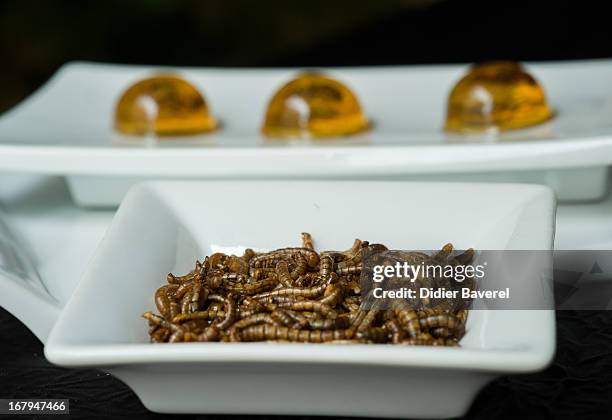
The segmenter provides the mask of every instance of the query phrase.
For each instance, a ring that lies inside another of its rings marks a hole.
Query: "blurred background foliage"
[[[93,0],[0,0],[0,112],[16,104],[47,80],[59,66],[71,60],[190,66],[310,66],[381,65],[425,63],[468,62],[491,59],[543,60],[606,57],[612,56],[612,28],[609,24],[606,3],[587,0],[580,2],[517,0],[498,2],[483,0],[313,0],[306,1],[255,0]]]

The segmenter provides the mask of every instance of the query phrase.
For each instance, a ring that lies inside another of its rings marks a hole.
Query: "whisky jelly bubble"
[[[268,106],[262,131],[266,136],[278,138],[317,138],[346,136],[366,131],[368,127],[368,121],[356,96],[346,85],[328,76],[318,73],[304,73],[284,85],[274,94]]]
[[[177,75],[169,74],[162,74],[141,80],[130,86],[122,95],[116,106],[115,119],[115,129],[124,134],[138,136],[181,136],[192,135],[214,131],[217,127],[217,122],[210,112],[203,95],[190,83]]]
[[[453,88],[448,99],[446,129],[451,132],[470,133],[486,133],[523,128],[539,124],[548,120],[552,117],[553,113],[547,102],[543,88],[519,63],[507,61],[477,63],[470,70]]]

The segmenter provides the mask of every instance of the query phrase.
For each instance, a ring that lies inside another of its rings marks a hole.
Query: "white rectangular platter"
[[[0,117],[0,171],[28,172],[67,175],[74,200],[83,205],[117,205],[131,184],[144,179],[304,179],[360,179],[530,182],[550,185],[563,201],[600,199],[605,192],[607,167],[612,161],[612,60],[527,64],[528,68],[543,85],[557,116],[550,122],[537,127],[479,139],[450,136],[442,131],[448,92],[468,67],[459,65],[323,69],[333,76],[347,83],[357,95],[374,125],[369,134],[323,142],[271,142],[260,135],[260,127],[268,100],[279,87],[298,72],[293,69],[266,69],[168,68],[80,63],[67,64],[41,89],[14,109]],[[112,128],[115,103],[121,94],[132,82],[160,71],[176,71],[194,83],[206,96],[214,114],[224,123],[222,131],[188,141],[132,142],[119,141]]]

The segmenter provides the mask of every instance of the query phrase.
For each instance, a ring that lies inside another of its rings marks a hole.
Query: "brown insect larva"
[[[221,317],[225,315],[225,312],[219,311],[203,310],[205,311],[200,311],[189,313],[185,313],[179,314],[172,318],[172,323],[176,324],[180,324],[186,322],[199,319],[204,320],[213,320],[217,318],[217,317]]]
[[[299,254],[300,255],[305,258],[309,267],[313,268],[317,267],[319,260],[319,255],[314,250],[306,248],[282,248],[265,254],[254,257],[250,262],[251,266],[257,268],[269,266],[271,261],[273,261],[281,257],[291,257]]]
[[[230,341],[235,342],[240,341],[240,336],[239,332],[243,329],[248,327],[252,325],[263,323],[275,325],[278,325],[277,321],[269,314],[265,313],[258,313],[245,318],[244,318],[234,323],[230,329]]]
[[[170,314],[170,306],[171,302],[168,296],[168,290],[169,286],[165,285],[156,290],[155,297],[155,303],[159,313],[165,318],[169,318]]]
[[[395,319],[391,319],[386,321],[384,326],[391,335],[391,340],[393,344],[399,344],[403,340],[405,335],[397,320]]]
[[[248,284],[244,284],[243,286],[235,288],[236,291],[249,295],[255,295],[269,290],[274,288],[278,283],[278,279],[276,275],[270,275],[270,276],[260,281]]]
[[[183,341],[184,335],[184,331],[182,330],[178,330],[174,332],[173,332],[171,336],[169,337],[168,342],[171,343],[175,342],[179,342]]]
[[[167,321],[161,317],[153,314],[150,312],[145,312],[142,316],[146,319],[152,324],[165,328],[173,332],[177,331],[182,330],[180,327]]]
[[[167,276],[167,282],[170,284],[179,284],[187,282],[193,280],[196,276],[196,271],[193,271],[184,276],[175,276],[171,273],[170,272]]]
[[[356,332],[355,337],[357,339],[362,339],[370,341],[377,343],[383,343],[389,341],[389,333],[387,329],[383,327],[371,327],[366,329],[362,330]]]
[[[250,248],[246,248],[245,250],[242,258],[248,263],[253,257],[257,255],[255,251],[254,250]]]
[[[417,345],[443,346],[447,344],[447,340],[443,338],[435,338],[427,333],[422,333],[418,335],[418,336],[401,341],[400,344]],[[448,344],[451,345],[453,344]]]
[[[166,328],[157,328],[154,332],[150,334],[151,340],[152,342],[157,343],[167,342],[171,334],[169,330]]]
[[[361,259],[361,250],[364,244],[364,242],[359,239],[355,239],[354,243],[348,250],[344,251],[323,251],[320,255],[329,255],[337,261],[352,261],[359,262]]]
[[[302,238],[302,247],[305,248],[309,249],[314,251],[314,247],[311,235],[310,234],[306,232],[302,232],[301,234]]]
[[[313,301],[301,301],[297,302],[278,303],[277,308],[283,308],[298,311],[309,311],[318,313],[322,315],[333,319],[337,317],[337,313],[328,305],[319,302]]]
[[[257,300],[255,299],[251,296],[244,296],[240,302],[240,308],[248,309],[254,309],[258,311],[265,311],[265,305],[264,305]]]
[[[244,275],[248,274],[249,270],[249,263],[245,260],[243,258],[234,256],[230,256],[227,262],[227,266],[232,272],[237,274]]]
[[[296,311],[286,310],[284,311],[295,321],[297,325],[303,326],[307,324],[309,324],[308,323],[310,319],[302,314],[302,313]],[[274,309],[278,311],[280,309]]]
[[[367,311],[366,311],[364,316],[360,319],[358,323],[357,322],[353,322],[352,328],[356,328],[359,331],[370,329],[372,325],[376,320],[376,318],[380,315],[380,311],[372,309]]]
[[[290,275],[292,280],[296,280],[306,273],[308,269],[308,265],[306,260],[303,256],[299,255],[297,255],[295,268],[290,272]]]
[[[410,338],[414,338],[418,336],[421,331],[420,324],[417,314],[414,310],[398,309],[395,313],[401,326]]]
[[[320,318],[308,319],[307,322],[308,327],[313,330],[319,330],[342,329],[347,329],[350,325],[350,320],[346,317],[340,317],[340,316],[334,319],[326,318]]]
[[[259,300],[263,298],[273,297],[278,296],[287,296],[295,298],[301,297],[302,298],[312,298],[317,297],[323,294],[327,286],[324,283],[323,285],[307,288],[285,288],[277,289],[259,294],[253,296],[253,298]]]
[[[288,289],[294,286],[293,281],[294,280],[290,274],[287,262],[283,261],[279,261],[276,266],[276,273],[278,280],[278,282]]]
[[[357,275],[361,274],[361,272],[363,268],[362,263],[355,263],[357,264],[349,263],[351,264],[342,265],[342,267],[339,263],[337,268],[336,266],[335,272],[340,276],[351,274]]]
[[[282,326],[295,328],[299,328],[306,324],[306,322],[302,323],[296,321],[293,317],[289,315],[289,311],[281,309],[276,309],[269,315],[277,324]]]
[[[456,312],[455,315],[459,321],[465,324],[467,320],[468,311],[464,309],[463,309]]]
[[[171,319],[173,318],[180,313],[180,306],[177,302],[173,301],[171,301],[170,306],[170,310],[169,319]]]
[[[320,259],[320,265],[319,272],[320,276],[325,278],[328,277],[333,270],[334,268],[334,262],[331,256],[327,255],[323,255]]]
[[[252,325],[262,323],[266,323],[270,324],[277,325],[277,321],[268,313],[258,313],[251,316],[240,320],[235,322],[232,326],[233,329],[242,329]]]
[[[182,283],[174,292],[172,296],[173,299],[180,300],[184,297],[184,295],[190,291],[193,287],[193,283],[191,282],[185,282],[187,283]]]
[[[209,256],[207,261],[211,268],[224,268],[226,265],[229,258],[228,256],[222,253],[214,253],[210,257]]]
[[[197,335],[195,341],[202,342],[209,342],[218,341],[221,337],[220,329],[216,325],[212,325],[206,329],[200,334]]]
[[[450,243],[448,243],[443,246],[441,250],[436,253],[432,258],[433,260],[438,261],[442,263],[444,263],[447,261],[453,250],[453,245]]]
[[[167,275],[167,283],[155,291],[154,300],[159,316],[147,311],[143,316],[149,323],[148,333],[153,343],[184,342],[239,341],[290,342],[346,344],[351,343],[376,343],[456,346],[465,332],[469,301],[457,305],[431,299],[432,308],[414,310],[407,301],[394,300],[390,309],[383,308],[381,302],[371,300],[370,295],[362,297],[361,273],[366,262],[362,262],[362,256],[388,250],[383,244],[373,244],[356,239],[351,248],[345,251],[324,251],[319,254],[314,248],[312,237],[307,233],[302,233],[302,247],[284,248],[258,254],[248,247],[241,256],[215,253],[196,263],[193,270],[182,276]],[[442,264],[466,264],[472,261],[475,253],[471,249],[456,255],[450,243],[430,255],[420,252],[398,251],[381,255],[385,264],[407,261],[411,264],[431,262]],[[438,278],[419,278],[420,286],[435,286]]]
[[[225,318],[221,322],[217,324],[217,328],[222,330],[230,326],[235,321],[236,317],[236,305],[233,298],[231,296],[225,297],[218,295],[210,295],[208,298],[210,301],[223,303],[225,311]]]
[[[344,300],[341,304],[340,306],[346,310],[351,314],[355,314],[359,312],[360,307],[358,304],[350,302]]]
[[[191,297],[189,307],[189,312],[195,312],[199,310],[202,306],[206,300],[208,296],[208,289],[202,285],[202,282],[196,282],[193,288],[191,293]]]
[[[239,308],[237,315],[239,319],[244,319],[261,312],[261,310],[254,308],[246,308],[248,309]]]
[[[181,300],[180,307],[181,313],[190,313],[191,301],[192,297],[191,292],[187,292],[183,297]]]
[[[249,272],[253,281],[257,281],[269,277],[274,274],[275,276],[276,272],[276,268],[275,267],[271,267],[269,268],[251,268]]]
[[[341,286],[337,284],[331,284],[326,287],[323,297],[318,300],[318,302],[323,303],[331,307],[335,307],[339,303],[342,298],[343,290]]]
[[[453,336],[454,334],[453,330],[450,329],[445,327],[436,327],[438,328],[434,328],[430,329],[430,332],[434,337],[439,338],[449,338]]]
[[[463,323],[457,319],[454,315],[450,314],[439,314],[437,315],[431,315],[423,318],[419,318],[419,324],[422,329],[442,327],[447,328],[451,330],[455,330],[463,325]]]
[[[292,342],[309,342],[316,343],[327,342],[335,340],[343,340],[346,336],[345,330],[337,330],[323,331],[319,330],[313,331],[283,327],[267,324],[252,326],[242,330],[239,337],[244,341],[282,340]]]

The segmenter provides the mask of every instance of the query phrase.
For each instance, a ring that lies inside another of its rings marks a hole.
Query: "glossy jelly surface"
[[[287,83],[278,90],[272,98],[268,106],[262,131],[267,136],[277,138],[315,138],[344,136],[362,132],[368,129],[368,120],[355,94],[344,84],[334,79],[319,73],[305,73]]]
[[[502,61],[476,64],[470,70],[454,87],[448,99],[446,126],[447,131],[466,133],[485,133],[524,128],[545,122],[554,115],[549,105],[543,88],[519,63]]]
[[[170,74],[163,74],[141,80],[132,85],[124,92],[116,106],[115,119],[115,129],[124,134],[139,136],[179,136],[192,135],[214,131],[217,127],[217,122],[210,112],[203,95],[192,84],[178,76]]]

